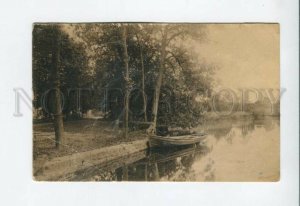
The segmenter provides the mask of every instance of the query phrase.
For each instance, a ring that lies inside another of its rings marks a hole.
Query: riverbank
[[[65,177],[69,174],[73,175],[85,169],[84,174],[78,175],[82,178],[89,167],[94,167],[95,165],[111,163],[126,163],[128,155],[140,152],[138,156],[144,155],[142,151],[147,148],[148,137],[144,131],[131,131],[126,139],[122,135],[122,129],[112,122],[103,121],[99,120],[83,119],[84,120],[68,121],[64,123],[64,137],[65,141],[60,150],[55,149],[55,142],[54,131],[52,123],[46,123],[34,124],[33,129],[34,136],[33,141],[33,173],[36,180],[54,180],[77,179],[76,175],[73,177]],[[230,131],[233,126],[243,128],[243,132],[247,129],[253,130],[252,126],[254,116],[250,113],[242,113],[238,112],[233,116],[220,115],[213,113],[206,113],[205,120],[198,128],[199,132],[203,131],[210,134],[215,134],[226,131]],[[258,123],[268,125],[265,118],[264,121]],[[119,158],[125,158],[122,160]],[[95,171],[93,168],[91,171]]]
[[[230,113],[226,112],[217,112],[219,113],[213,112],[208,112],[203,115],[203,118],[206,120],[214,120],[231,119],[251,119],[255,116],[252,115],[254,114],[249,112],[244,112],[238,111],[240,112],[234,112]]]
[[[52,158],[51,160],[37,161],[34,162],[34,176],[35,180],[42,181],[51,181],[76,179],[80,175],[80,180],[84,179],[85,174],[80,171],[96,171],[101,172],[107,165],[110,161],[109,167],[115,167],[117,168],[123,165],[129,164],[138,160],[146,156],[147,140],[144,140],[137,140],[132,142],[126,143],[122,143],[117,145],[105,147],[88,151],[76,153],[59,157]],[[133,157],[139,157],[137,159]]]
[[[89,119],[85,119],[81,120],[71,121],[64,122],[64,144],[61,145],[61,149],[59,150],[55,148],[55,137],[53,125],[52,123],[41,123],[33,125],[33,175],[39,175],[41,171],[45,171],[45,168],[49,168],[50,173],[44,177],[35,179],[40,180],[46,180],[53,176],[51,170],[53,170],[54,176],[57,176],[55,167],[65,167],[70,169],[74,166],[80,169],[77,164],[78,161],[85,161],[90,162],[92,157],[88,154],[92,154],[96,151],[99,151],[95,153],[107,158],[105,159],[99,159],[94,163],[102,163],[103,160],[109,161],[111,157],[117,158],[115,154],[126,155],[133,147],[137,147],[139,151],[146,149],[146,144],[141,144],[141,142],[145,142],[148,138],[144,132],[140,131],[131,131],[127,138],[124,138],[122,134],[122,129],[112,122]],[[60,158],[65,159],[63,162]],[[135,148],[132,152],[136,152]],[[138,147],[133,145],[138,144]],[[104,154],[101,149],[104,149]],[[62,168],[61,171],[65,171]]]
[[[81,119],[83,120],[68,121],[64,122],[64,141],[59,151],[55,147],[55,137],[53,125],[52,123],[39,123],[33,125],[33,161],[46,160],[50,160],[53,158],[92,150],[135,141],[138,140],[144,140],[148,138],[144,131],[131,131],[127,138],[122,137],[123,131],[113,122],[91,119]],[[254,117],[251,113],[241,112],[237,112],[231,115],[219,114],[211,112],[204,115],[204,119],[207,121],[215,121],[225,119],[250,119]]]
[[[68,155],[75,153],[82,152],[90,150],[97,149],[122,143],[131,142],[137,140],[142,140],[147,138],[146,134],[141,131],[131,131],[127,138],[124,138],[122,134],[122,129],[117,127],[113,122],[101,121],[97,120],[83,119],[84,120],[70,121],[64,122],[64,144],[61,145],[61,149],[57,150],[55,147],[55,137],[53,125],[52,123],[34,124],[33,127],[33,160],[42,157],[46,157],[49,159],[56,157]]]

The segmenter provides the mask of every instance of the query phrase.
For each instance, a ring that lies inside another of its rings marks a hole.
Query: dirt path
[[[65,140],[62,149],[58,151],[55,147],[55,137],[52,123],[34,124],[33,129],[33,157],[34,161],[42,159],[45,160],[49,160],[53,158],[72,154],[101,148],[127,142],[131,142],[137,140],[148,139],[144,132],[138,131],[140,132],[135,131],[130,133],[126,139],[122,136],[122,130],[116,126],[113,122],[109,122],[96,120],[80,120],[76,121],[64,122],[65,131],[64,136]]]

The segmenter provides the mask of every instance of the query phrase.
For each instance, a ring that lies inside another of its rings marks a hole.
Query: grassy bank
[[[55,147],[55,137],[53,125],[52,123],[41,123],[33,125],[33,158],[34,160],[42,158],[43,159],[48,159],[48,160],[52,158],[86,151],[110,146],[122,143],[131,142],[137,140],[147,139],[147,136],[142,132],[131,132],[126,139],[122,135],[122,129],[117,127],[113,122],[110,122],[95,120],[84,119],[84,120],[69,121],[64,123],[64,144],[62,145],[62,149],[58,150]]]
[[[88,119],[82,120],[70,121],[64,122],[64,142],[59,150],[55,148],[55,137],[53,125],[52,123],[43,123],[33,124],[33,173],[36,180],[56,180],[59,176],[63,176],[81,169],[110,161],[115,158],[119,158],[127,155],[131,152],[136,152],[145,149],[147,137],[144,132],[131,131],[127,138],[123,138],[122,129],[118,127],[112,122]]]

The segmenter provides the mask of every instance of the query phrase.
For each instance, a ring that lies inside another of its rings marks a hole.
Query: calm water
[[[81,176],[84,180],[97,181],[277,181],[280,175],[279,148],[279,118],[270,117],[248,120],[221,120],[210,122],[206,122],[195,129],[209,134],[204,145],[197,147],[144,151],[105,166],[101,166],[101,169],[92,169]]]

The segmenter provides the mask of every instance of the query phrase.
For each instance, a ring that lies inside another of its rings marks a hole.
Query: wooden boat
[[[207,135],[208,134],[202,133],[204,134],[193,134],[177,136],[153,136],[149,138],[149,146],[151,147],[178,146],[190,145],[194,144],[198,144],[203,141],[204,141]]]

